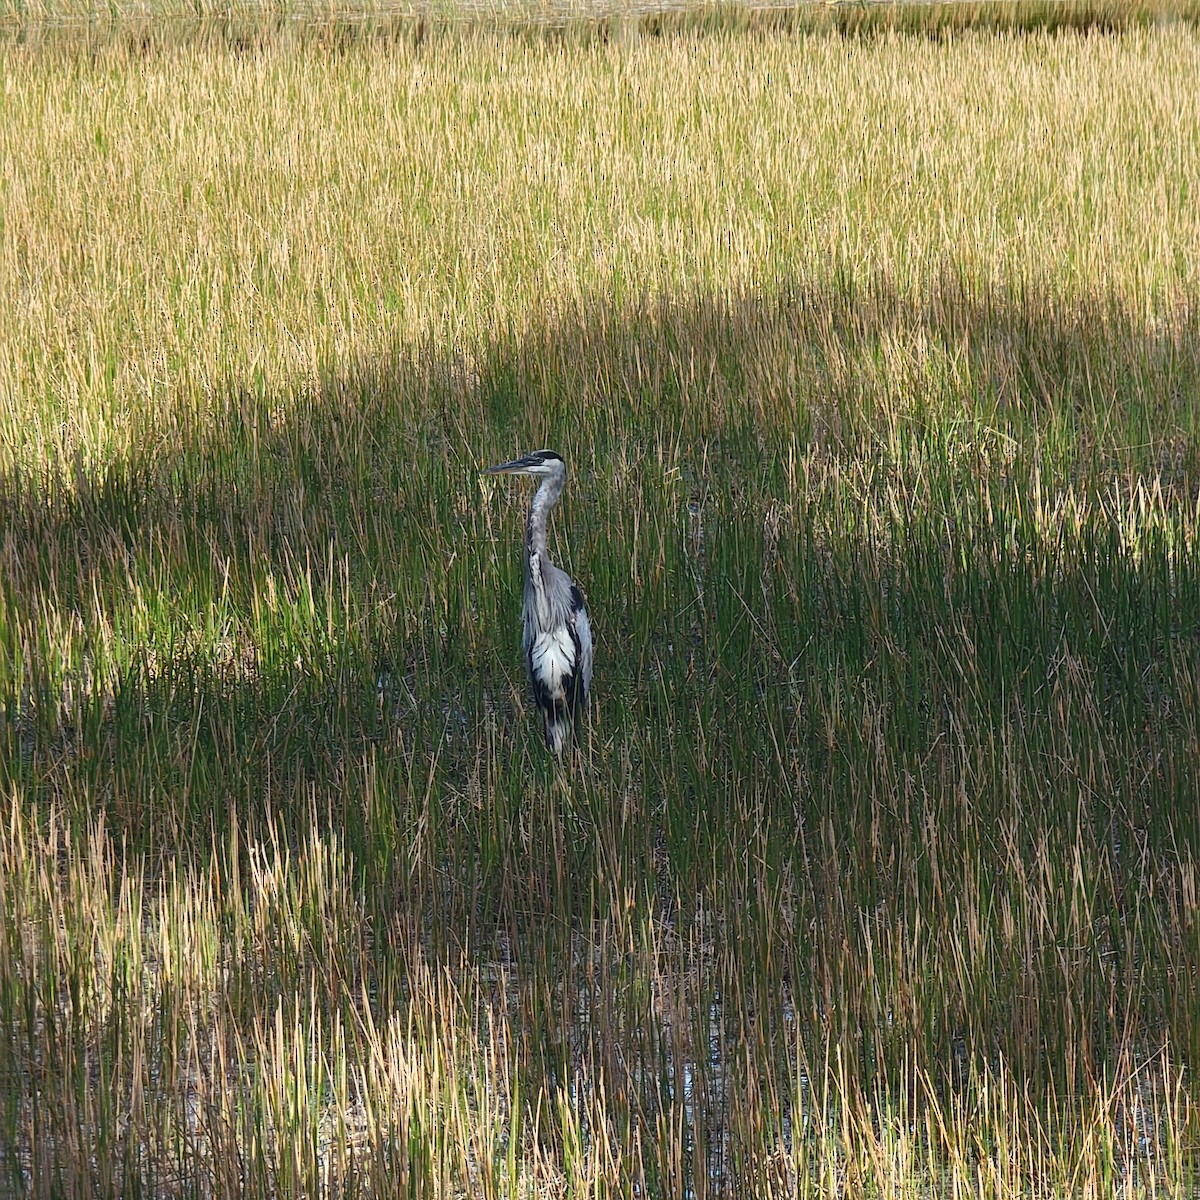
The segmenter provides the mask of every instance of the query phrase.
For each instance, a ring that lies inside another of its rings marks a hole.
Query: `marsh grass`
[[[333,49],[378,42],[402,41],[419,45],[448,33],[454,36],[477,29],[554,42],[635,44],[643,37],[767,34],[909,35],[943,38],[964,32],[1097,31],[1107,33],[1178,23],[1194,24],[1200,9],[1195,0],[917,0],[905,4],[890,0],[807,0],[793,5],[772,0],[754,5],[718,0],[483,0],[229,0],[105,0],[0,0],[0,35],[26,45],[102,48],[120,46],[140,54],[167,46],[216,45],[242,52],[269,45],[307,43]]]
[[[342,48],[272,41],[242,55],[213,46],[6,49],[0,266],[0,787],[0,1165],[8,1191],[48,1195],[215,1194],[1176,1195],[1196,1186],[1197,754],[1197,226],[1200,137],[1195,32],[1184,26],[1119,34],[845,38],[737,28],[628,43],[471,34]],[[582,761],[560,770],[547,761],[524,699],[517,618],[524,495],[477,477],[495,456],[546,443],[563,451],[573,476],[555,525],[560,557],[585,585],[598,634],[596,698]]]

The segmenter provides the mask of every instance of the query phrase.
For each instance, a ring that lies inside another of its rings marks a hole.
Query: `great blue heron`
[[[547,520],[550,510],[558,500],[565,486],[566,470],[562,457],[550,450],[538,450],[518,459],[488,468],[484,474],[517,474],[535,476],[543,480],[532,499],[527,522],[523,606],[523,645],[526,668],[533,696],[543,715],[546,746],[560,755],[574,723],[585,706],[591,682],[593,659],[592,636],[582,594],[568,575],[549,561],[546,543]]]

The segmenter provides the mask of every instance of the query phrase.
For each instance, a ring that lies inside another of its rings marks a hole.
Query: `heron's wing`
[[[591,684],[593,657],[593,645],[590,624],[582,594],[577,586],[571,584],[569,624],[576,653],[576,667],[568,695],[573,709],[586,700]]]

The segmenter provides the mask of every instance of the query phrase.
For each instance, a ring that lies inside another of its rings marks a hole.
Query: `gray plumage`
[[[546,536],[548,515],[565,487],[566,467],[560,456],[552,451],[542,450],[487,469],[486,474],[519,474],[539,477],[542,481],[531,502],[526,531],[524,596],[523,603],[523,645],[526,669],[533,697],[542,713],[547,747],[559,755],[586,705],[592,675],[593,647],[589,621],[581,592],[568,575],[551,562],[547,553]]]

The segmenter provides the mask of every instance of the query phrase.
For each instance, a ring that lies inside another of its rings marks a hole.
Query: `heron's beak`
[[[487,468],[482,474],[491,475],[510,473],[518,473],[526,471],[533,465],[528,456]]]

